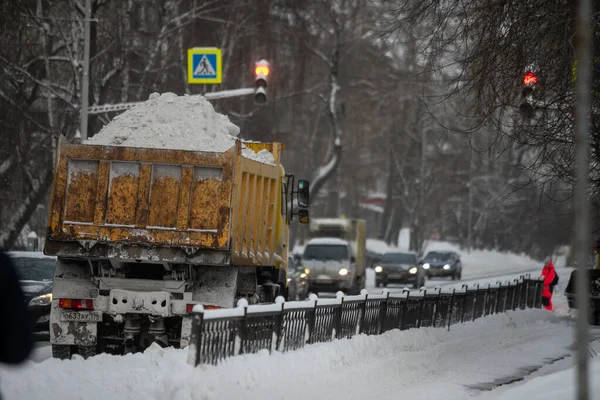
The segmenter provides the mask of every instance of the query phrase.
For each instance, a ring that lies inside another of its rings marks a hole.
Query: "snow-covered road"
[[[425,280],[425,288],[433,288],[437,286],[448,288],[454,287],[459,288],[464,284],[478,284],[482,285],[494,284],[498,281],[504,282],[516,279],[521,275],[529,273],[533,276],[539,276],[543,263],[522,255],[492,251],[475,250],[471,252],[464,251],[455,245],[446,242],[430,241],[425,252],[433,250],[446,251],[455,251],[460,255],[463,269],[461,281],[453,281],[448,278],[437,278]],[[370,292],[379,293],[381,289],[375,287],[375,273],[373,269],[366,269],[366,289]],[[393,293],[402,291],[406,285],[389,285],[387,289]]]

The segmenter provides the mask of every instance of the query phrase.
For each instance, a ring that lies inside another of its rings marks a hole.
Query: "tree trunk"
[[[389,155],[388,164],[388,177],[386,198],[383,215],[380,226],[378,238],[382,239],[387,241],[393,220],[394,214],[393,209],[394,205],[393,202],[394,188],[396,183],[395,174],[394,175],[395,169],[393,158],[393,150],[390,150]]]
[[[6,249],[11,249],[16,242],[22,230],[29,220],[39,204],[40,204],[46,195],[52,183],[52,168],[49,167],[42,181],[30,191],[27,197],[10,222],[7,226],[7,230],[2,233],[2,246]]]

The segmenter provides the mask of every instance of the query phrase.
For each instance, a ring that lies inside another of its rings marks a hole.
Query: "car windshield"
[[[339,261],[348,259],[348,250],[347,246],[343,245],[335,245],[331,244],[325,245],[318,245],[307,245],[304,251],[303,258],[309,260],[313,259],[316,260],[337,260]]]
[[[54,276],[56,260],[52,259],[36,258],[12,257],[12,260],[17,270],[20,280],[33,280],[35,281],[52,280]]]
[[[417,259],[416,255],[407,253],[386,253],[382,259],[382,263],[393,264],[391,263],[404,264],[417,264]]]
[[[439,252],[433,251],[428,253],[425,257],[425,260],[432,261],[446,261],[450,259],[451,259],[452,253],[446,252]]]

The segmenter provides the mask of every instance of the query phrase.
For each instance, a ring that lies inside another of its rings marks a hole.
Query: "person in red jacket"
[[[556,272],[551,257],[546,257],[544,261],[544,266],[541,273],[541,276],[543,279],[542,304],[546,310],[552,310],[552,297],[554,286],[553,282],[554,282],[556,276]]]

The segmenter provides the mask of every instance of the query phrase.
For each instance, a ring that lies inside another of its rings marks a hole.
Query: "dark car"
[[[46,340],[49,336],[49,323],[52,295],[53,281],[56,263],[56,258],[47,256],[40,252],[21,252],[17,251],[8,253],[12,260],[17,271],[28,308],[33,319],[34,327],[34,332],[38,339]]]
[[[425,285],[425,274],[423,269],[418,263],[418,259],[416,253],[406,252],[388,252],[382,256],[380,263],[375,268],[375,286],[378,287],[382,286],[386,287],[389,283],[397,283],[401,284],[412,283],[414,288],[419,288]]]
[[[462,276],[462,266],[459,255],[455,252],[451,251],[429,251],[421,262],[428,278],[435,277],[451,277],[452,280],[460,280]]]
[[[305,300],[308,295],[308,286],[306,280],[306,274],[304,273],[304,269],[300,264],[291,254],[288,258],[288,287],[289,293],[288,300],[291,301],[301,300]]]

